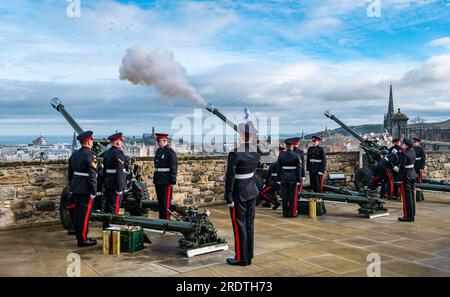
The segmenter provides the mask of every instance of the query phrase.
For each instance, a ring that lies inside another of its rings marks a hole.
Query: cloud
[[[441,37],[443,38],[436,39],[432,41],[428,44],[428,46],[433,47],[444,47],[450,49],[450,37]]]

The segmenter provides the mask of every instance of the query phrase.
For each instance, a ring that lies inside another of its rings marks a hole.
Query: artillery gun
[[[353,129],[345,124],[341,121],[334,115],[327,111],[323,114],[327,117],[333,120],[353,136],[360,142],[359,146],[364,152],[362,160],[361,168],[358,169],[355,174],[355,187],[359,192],[363,192],[365,187],[368,185],[370,179],[373,177],[377,163],[377,161],[380,157],[381,150],[387,150],[389,149],[385,146],[378,144],[376,139],[366,139],[361,136]]]
[[[148,190],[141,179],[141,168],[135,163],[133,158],[126,156],[125,161],[125,167],[127,171],[127,188],[124,192],[124,197],[122,202],[122,206],[129,214],[140,216],[146,214],[148,210],[141,207],[141,201],[148,200],[151,198]],[[97,192],[103,193],[102,177],[101,175],[103,167],[102,162],[103,157],[108,148],[109,141],[105,139],[94,139],[94,145],[92,150],[96,155],[99,161],[97,167],[99,173],[98,178],[99,182]],[[67,111],[59,98],[52,98],[49,104],[62,115],[75,131],[78,135],[84,131],[81,127],[72,117]],[[71,195],[68,185],[63,190],[60,200],[60,218],[63,226],[67,229],[71,226],[71,220],[67,210],[67,205]],[[101,211],[104,209],[105,199],[104,195],[98,195],[94,201],[94,210]]]
[[[224,250],[228,250],[228,245],[225,239],[218,237],[217,231],[209,220],[209,211],[199,212],[197,207],[188,207],[175,204],[171,204],[169,210],[171,214],[176,220],[167,220],[157,219],[135,216],[124,215],[124,216],[107,213],[91,213],[90,219],[94,221],[98,221],[111,224],[124,225],[140,226],[147,230],[153,230],[175,232],[181,233],[184,237],[179,240],[178,245],[188,257],[192,257],[201,254]],[[158,201],[144,200],[141,203],[141,207],[156,210],[158,209]]]

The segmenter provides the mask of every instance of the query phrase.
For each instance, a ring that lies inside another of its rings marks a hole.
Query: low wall
[[[34,225],[57,221],[59,217],[59,197],[67,182],[67,161],[63,160],[42,162],[0,162],[0,229],[7,227]],[[206,205],[214,203],[223,203],[224,183],[224,175],[226,164],[226,156],[179,156],[178,180],[173,193],[173,202],[188,205]],[[330,153],[326,156],[328,160],[327,171],[336,172],[345,172],[347,176],[347,183],[352,185],[355,170],[359,168],[359,153],[351,152],[349,153]],[[436,179],[450,179],[450,152],[428,152],[427,168],[424,175]],[[149,189],[154,199],[156,196],[152,182],[153,170],[153,158],[136,158],[136,163],[142,167],[143,181]]]

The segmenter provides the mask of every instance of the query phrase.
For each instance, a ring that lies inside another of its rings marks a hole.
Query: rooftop
[[[229,214],[225,206],[210,207],[211,218],[220,235],[228,240],[231,249],[226,251],[186,258],[177,247],[177,242],[181,235],[175,233],[165,234],[149,233],[153,243],[137,254],[123,254],[119,257],[102,255],[101,238],[101,225],[97,223],[91,224],[91,235],[99,240],[99,246],[87,248],[77,248],[73,237],[68,235],[59,225],[53,226],[0,232],[0,276],[66,276],[66,257],[71,252],[79,253],[82,261],[81,270],[82,276],[366,276],[367,256],[372,253],[378,253],[381,258],[381,276],[450,276],[450,195],[426,193],[425,200],[417,205],[416,223],[399,223],[396,218],[401,214],[402,206],[400,202],[388,202],[391,216],[370,220],[356,216],[358,205],[327,203],[327,214],[320,217],[315,221],[306,216],[288,219],[281,218],[281,208],[275,211],[264,208],[257,208],[255,231],[255,256],[253,265],[245,267],[230,266],[224,263],[226,257],[233,255],[233,238]]]

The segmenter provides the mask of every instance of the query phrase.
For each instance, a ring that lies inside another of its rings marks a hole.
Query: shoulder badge
[[[119,158],[120,157],[116,157],[116,160],[122,165],[124,165],[124,161]]]

